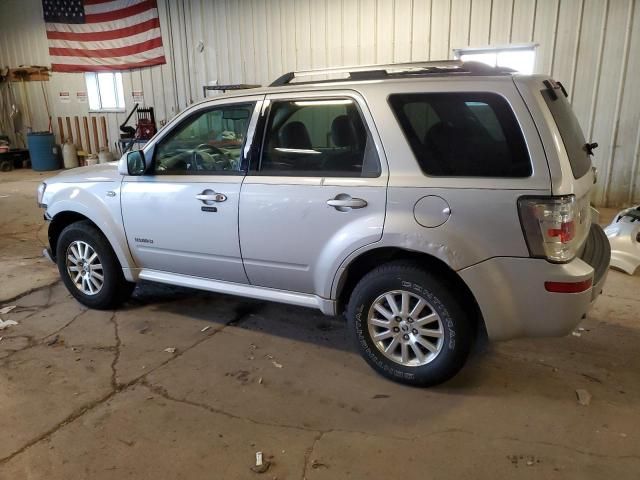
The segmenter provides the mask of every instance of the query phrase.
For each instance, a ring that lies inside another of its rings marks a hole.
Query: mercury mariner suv
[[[460,371],[478,334],[493,340],[565,335],[579,323],[601,291],[611,256],[607,238],[593,219],[589,196],[596,180],[590,157],[596,144],[586,142],[562,84],[542,75],[524,75],[475,63],[427,62],[286,73],[267,88],[240,90],[196,103],[175,117],[140,150],[127,153],[119,162],[69,170],[41,183],[37,196],[48,220],[49,254],[71,294],[88,308],[112,309],[129,297],[137,281],[144,280],[315,308],[328,315],[346,314],[349,329],[364,359],[382,375],[407,384],[426,386],[445,381]]]

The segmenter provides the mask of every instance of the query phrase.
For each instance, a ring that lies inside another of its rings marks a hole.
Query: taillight
[[[574,258],[578,250],[589,231],[591,220],[587,209],[581,208],[585,205],[579,205],[574,195],[553,197],[521,197],[518,202],[519,213],[529,252],[534,257],[544,258],[553,262],[567,262]]]
[[[561,228],[550,228],[548,231],[548,235],[551,237],[558,237],[562,243],[567,243],[571,241],[575,236],[575,222],[572,220],[567,222],[561,223]]]

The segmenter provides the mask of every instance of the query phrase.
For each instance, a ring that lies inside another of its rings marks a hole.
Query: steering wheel
[[[192,154],[193,158],[192,164],[196,170],[209,170],[220,171],[231,165],[231,162],[227,155],[220,149],[214,146],[207,144],[200,144],[194,149]],[[208,158],[204,157],[203,154],[207,155]],[[205,161],[207,165],[205,168]]]

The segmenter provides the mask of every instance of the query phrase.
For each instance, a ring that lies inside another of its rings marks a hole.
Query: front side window
[[[241,104],[227,105],[196,113],[184,121],[158,143],[155,150],[155,173],[160,174],[235,174],[242,170],[242,149],[249,123],[254,107],[253,103]]]
[[[259,174],[265,175],[340,177],[378,177],[380,173],[380,163],[373,141],[364,123],[358,107],[352,99],[342,98],[338,99],[318,99],[287,101],[274,101],[270,109],[259,167]]]
[[[532,172],[531,163],[521,130],[510,107],[504,98],[494,93],[465,92],[461,93],[419,93],[391,95],[388,100],[397,119],[423,172],[431,176],[506,177],[529,177]]]

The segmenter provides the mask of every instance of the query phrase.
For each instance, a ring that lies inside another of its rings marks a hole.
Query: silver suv
[[[266,88],[239,91],[195,104],[176,117],[141,150],[129,153],[116,163],[66,171],[40,185],[38,198],[49,224],[50,257],[56,261],[64,283],[76,299],[94,309],[114,308],[129,296],[139,279],[316,308],[329,316],[346,312],[349,328],[363,357],[377,371],[393,380],[426,387],[451,378],[463,365],[476,337],[486,333],[490,339],[566,335],[585,315],[602,288],[610,258],[606,236],[592,219],[589,198],[596,176],[589,157],[596,145],[586,142],[561,84],[541,75],[526,76],[474,63],[428,62],[288,73]]]

